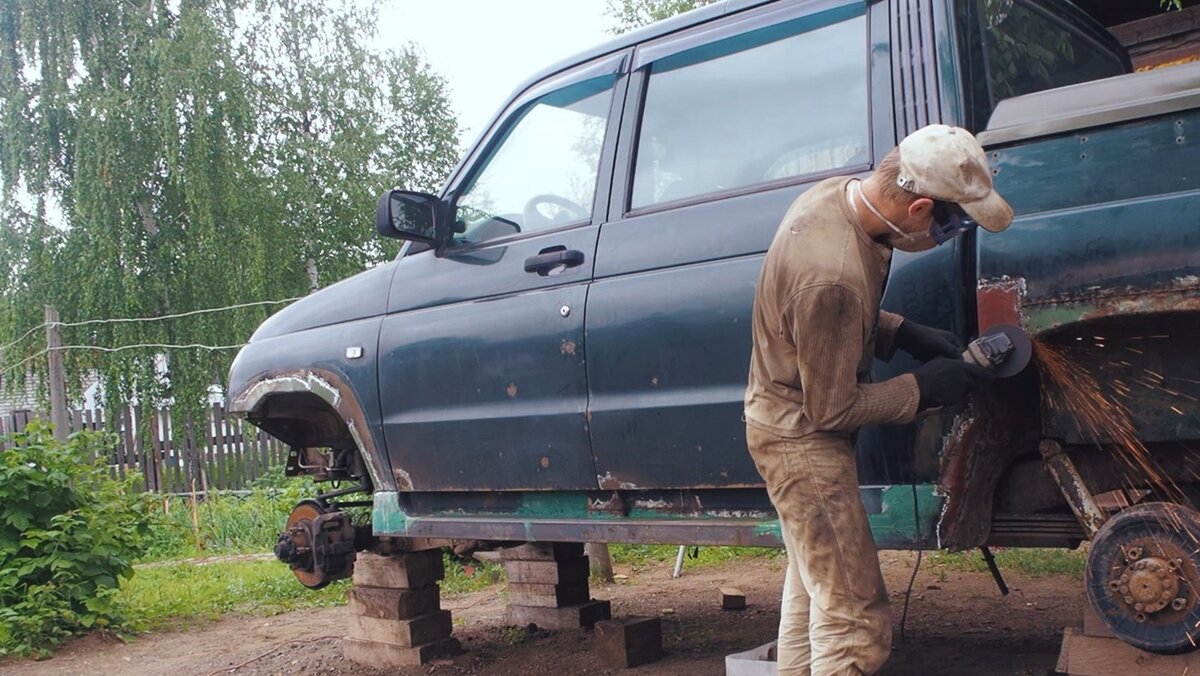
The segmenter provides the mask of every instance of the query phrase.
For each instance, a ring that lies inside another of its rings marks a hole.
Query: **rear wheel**
[[[1195,650],[1200,637],[1200,513],[1188,507],[1165,502],[1154,502],[1130,507],[1108,520],[1093,539],[1088,559],[1085,586],[1089,602],[1105,625],[1118,637],[1137,648],[1160,654],[1174,654]]]

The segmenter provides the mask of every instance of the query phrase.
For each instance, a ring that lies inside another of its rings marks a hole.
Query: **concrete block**
[[[529,543],[514,547],[505,548],[498,550],[500,560],[505,561],[521,560],[526,561],[561,561],[580,557],[584,555],[584,543],[567,543],[555,542],[553,543]]]
[[[355,586],[395,588],[418,588],[433,584],[444,578],[445,573],[442,550],[427,550],[418,552],[407,552],[386,556],[369,553],[359,553],[354,565],[353,580]]]
[[[412,589],[369,587],[364,586],[354,587],[347,593],[348,609],[351,614],[383,619],[400,620],[413,618],[440,610],[440,591],[438,585],[432,584]]]
[[[597,622],[595,626],[595,642],[596,650],[602,664],[608,667],[617,668],[633,667],[658,660],[663,656],[661,622],[658,617],[628,617]]]
[[[513,582],[531,584],[567,585],[579,583],[586,584],[589,574],[589,562],[586,556],[560,561],[505,561],[504,565],[508,581]]]
[[[719,594],[722,610],[741,610],[746,608],[746,598],[744,593],[740,589],[729,587],[719,589]]]
[[[585,581],[569,584],[560,585],[517,583],[509,582],[508,587],[510,604],[514,605],[555,608],[582,603],[590,599],[589,585]]]
[[[511,605],[509,609],[509,624],[521,626],[533,623],[541,628],[554,630],[569,629],[577,629],[581,627],[592,627],[597,622],[611,617],[611,603],[606,600],[601,601],[593,600],[584,603],[558,608],[551,608]]]
[[[386,619],[355,615],[347,615],[347,636],[351,638],[406,647],[414,647],[437,641],[449,637],[452,632],[451,612],[447,610],[440,610],[433,613],[410,619],[400,620]]]
[[[348,637],[343,641],[343,653],[346,658],[361,665],[383,670],[388,670],[400,667],[423,665],[436,658],[461,652],[461,647],[457,639],[448,638],[414,647],[404,647],[386,643],[380,643]]]

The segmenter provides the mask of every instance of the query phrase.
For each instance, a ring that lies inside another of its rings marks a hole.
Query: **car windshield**
[[[1055,15],[1041,5],[1021,0],[972,0],[963,4],[966,46],[975,67],[982,65],[983,73],[972,73],[980,122],[984,122],[1000,100],[1033,92],[1119,75],[1129,71],[1122,56],[1091,37],[1080,27],[1072,26],[1068,18]]]

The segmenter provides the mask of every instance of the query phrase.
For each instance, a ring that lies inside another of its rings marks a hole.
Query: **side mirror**
[[[409,240],[437,245],[437,232],[435,215],[438,198],[429,194],[409,191],[391,190],[382,194],[377,202],[376,217],[376,230],[382,237]]]

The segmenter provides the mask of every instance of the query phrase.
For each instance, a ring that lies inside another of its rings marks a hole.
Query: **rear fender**
[[[1200,337],[1200,278],[1189,276],[1151,287],[1110,289],[1096,288],[1068,295],[1028,299],[1024,279],[1002,278],[981,281],[977,295],[980,331],[999,323],[1017,324],[1028,330],[1038,343],[1061,352],[1069,362],[1100,384],[1101,394],[1128,409],[1136,437],[1151,447],[1163,472],[1169,475],[1177,459],[1163,449],[1188,449],[1200,442],[1200,363],[1193,356]],[[941,546],[960,550],[986,543],[995,506],[1030,513],[1048,508],[1043,482],[1016,481],[1011,477],[1041,466],[1036,445],[1041,438],[1055,438],[1078,448],[1114,442],[1109,434],[1080,425],[1072,409],[1046,400],[1037,367],[1013,379],[996,383],[958,419],[944,446],[938,484],[947,499],[937,530]],[[1138,477],[1128,477],[1111,454],[1090,453],[1076,459],[1096,481],[1092,492],[1137,484]],[[1122,481],[1115,485],[1111,477],[1119,475]],[[1020,493],[1029,490],[1028,501]],[[1063,503],[1055,496],[1055,506]]]

